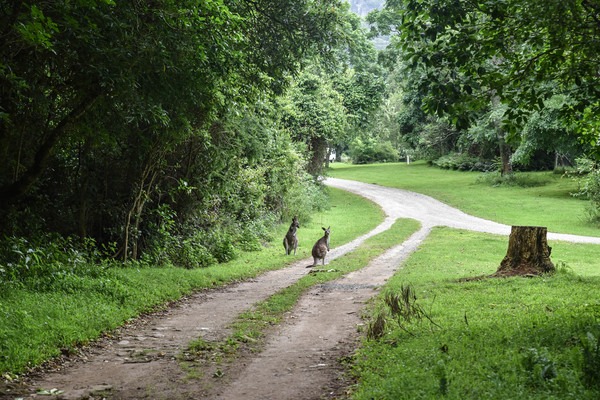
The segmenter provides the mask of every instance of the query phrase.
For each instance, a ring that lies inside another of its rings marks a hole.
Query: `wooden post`
[[[494,276],[513,276],[517,275],[526,276],[533,276],[555,272],[555,267],[550,258],[551,248],[547,243],[547,227],[518,226],[512,226],[507,252]]]

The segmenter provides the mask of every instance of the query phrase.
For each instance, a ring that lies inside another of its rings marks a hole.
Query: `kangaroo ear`
[[[322,226],[322,230],[326,231],[327,230],[323,227]]]

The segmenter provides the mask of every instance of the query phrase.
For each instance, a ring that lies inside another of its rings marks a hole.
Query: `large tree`
[[[597,44],[600,39],[600,4],[590,0],[555,0],[540,2],[527,0],[485,1],[451,0],[434,1],[424,0],[387,0],[385,11],[379,14],[379,21],[392,26],[398,37],[396,41],[402,50],[401,55],[407,62],[407,68],[425,76],[418,91],[427,94],[424,100],[425,109],[430,112],[449,116],[458,126],[465,127],[484,110],[499,101],[508,105],[503,127],[514,133],[525,123],[530,112],[543,108],[546,99],[557,93],[568,95],[573,101],[563,109],[563,119],[568,123],[575,124],[577,134],[597,151],[598,122],[595,116],[599,109],[600,90],[599,79],[600,50]]]
[[[311,157],[308,169],[315,177],[321,174],[328,150],[336,150],[337,157],[341,157],[342,152],[355,137],[366,129],[375,111],[381,102],[384,90],[383,70],[377,63],[377,52],[358,16],[350,12],[347,3],[340,11],[341,21],[339,28],[344,40],[338,42],[327,57],[312,57],[310,66],[296,79],[287,99],[283,119],[284,124],[289,128],[296,139],[307,144]]]
[[[348,113],[343,103],[343,96],[333,87],[332,82],[325,77],[320,68],[314,67],[303,72],[297,79],[286,97],[282,99],[282,121],[296,141],[305,143],[310,154],[310,161],[307,169],[313,176],[318,177],[322,172],[328,145],[338,140],[345,135],[348,129]]]

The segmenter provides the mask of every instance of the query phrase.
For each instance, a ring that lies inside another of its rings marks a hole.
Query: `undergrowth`
[[[543,186],[550,183],[550,179],[544,175],[522,172],[515,172],[508,174],[502,174],[498,172],[487,172],[482,174],[477,178],[477,182],[480,183],[496,187],[501,186],[512,186],[524,188]]]

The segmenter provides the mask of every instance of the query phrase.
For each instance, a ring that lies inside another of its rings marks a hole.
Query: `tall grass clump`
[[[487,172],[482,174],[477,178],[477,182],[495,187],[502,186],[528,188],[542,186],[550,183],[551,181],[547,176],[533,173],[515,172],[508,174],[502,174],[498,172]]]
[[[600,328],[600,324],[595,329],[596,333],[588,332],[580,339],[583,359],[582,360],[582,371],[583,381],[586,386],[590,388],[594,388],[600,390]]]

